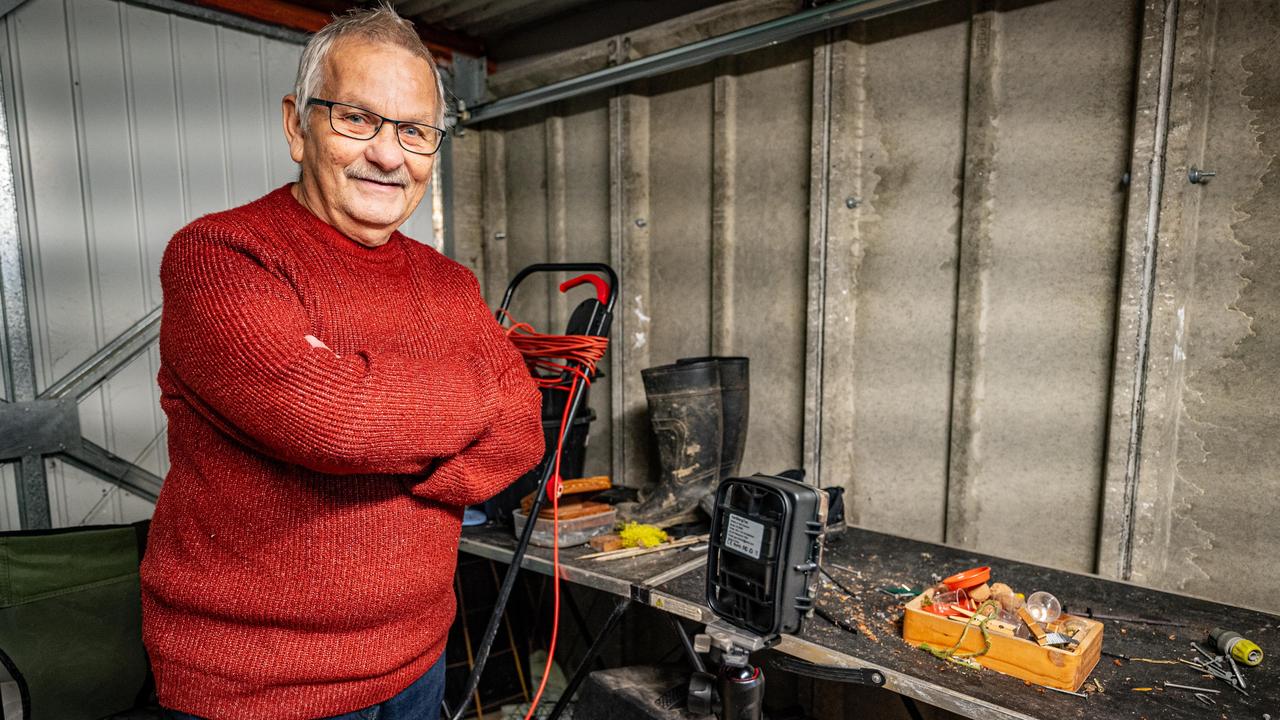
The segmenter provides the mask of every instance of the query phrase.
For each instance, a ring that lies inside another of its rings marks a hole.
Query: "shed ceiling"
[[[604,5],[603,0],[392,0],[399,13],[422,26],[436,26],[488,41],[521,29],[574,11],[589,5]]]
[[[552,52],[594,41],[613,34],[625,33],[720,3],[726,0],[390,0],[398,12],[415,23],[424,39],[444,48],[475,56],[485,55],[492,61],[504,62]],[[338,14],[349,8],[370,4],[373,0],[285,0],[272,0],[327,14]],[[228,0],[187,0],[202,4],[232,2]]]

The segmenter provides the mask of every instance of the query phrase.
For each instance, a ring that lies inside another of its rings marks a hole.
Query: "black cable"
[[[857,628],[842,620],[833,616],[815,603],[814,609],[816,614],[820,617],[834,625],[842,629],[855,634],[859,632]],[[819,567],[820,573],[848,597],[858,597],[855,593],[829,573],[825,568]]]
[[[779,653],[769,659],[770,664],[781,670],[816,679],[879,686],[883,684],[883,674],[877,670],[848,668],[839,666],[814,663],[787,655]]]
[[[569,385],[569,396],[566,400],[567,413],[562,423],[553,456],[549,459],[534,495],[527,521],[513,552],[512,559],[495,600],[494,609],[477,652],[459,708],[450,716],[450,720],[462,720],[475,694],[513,587],[546,496],[546,488],[555,470],[558,456],[577,416],[584,392],[581,383],[575,382]],[[611,267],[601,263],[543,263],[529,266],[518,272],[506,289],[498,319],[510,306],[516,288],[525,277],[538,272],[579,270],[606,274],[609,286],[609,297],[598,313],[593,311],[582,334],[607,338],[612,312],[618,293],[618,277]],[[584,365],[581,370],[589,371]]]
[[[822,575],[829,580],[844,593],[850,597],[855,597],[858,595],[848,588],[828,572],[825,568],[819,567],[819,570]]]
[[[479,685],[480,678],[496,637],[506,605],[536,524],[536,520],[546,497],[546,489],[555,468],[554,456],[547,464],[534,495],[527,521],[513,552],[512,559],[495,600],[494,610],[491,616],[475,656],[474,663],[458,708],[449,720],[460,720],[465,714]],[[567,402],[571,406],[566,417],[575,418],[583,392],[576,383]],[[560,448],[572,425],[572,422],[563,422],[561,429],[561,437],[555,448]]]
[[[826,611],[820,606],[815,605],[814,610],[817,615],[828,622],[846,631],[857,635],[860,631],[855,627],[840,619],[835,617]]]
[[[920,711],[913,699],[905,695],[899,695],[906,709],[912,720],[924,720]]]

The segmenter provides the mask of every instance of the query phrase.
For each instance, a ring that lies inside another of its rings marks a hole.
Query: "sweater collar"
[[[291,191],[292,183],[288,183],[274,191],[269,196],[272,201],[294,217],[300,228],[304,230],[305,234],[340,252],[353,257],[372,262],[388,262],[401,257],[403,253],[400,245],[406,239],[398,230],[394,231],[386,243],[376,247],[369,247],[352,240],[318,217],[296,199]]]

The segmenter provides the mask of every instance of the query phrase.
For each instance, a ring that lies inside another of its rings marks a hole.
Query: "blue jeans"
[[[395,696],[381,703],[363,709],[333,717],[324,720],[423,720],[440,717],[445,684],[445,658],[443,653],[439,660],[423,675],[407,688]],[[166,709],[168,716],[171,720],[204,720],[197,716]]]

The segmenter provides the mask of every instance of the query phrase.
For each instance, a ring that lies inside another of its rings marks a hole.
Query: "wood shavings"
[[[623,547],[628,548],[640,547],[651,548],[667,541],[668,537],[667,533],[656,526],[631,522],[626,524],[618,534],[621,538]]]

